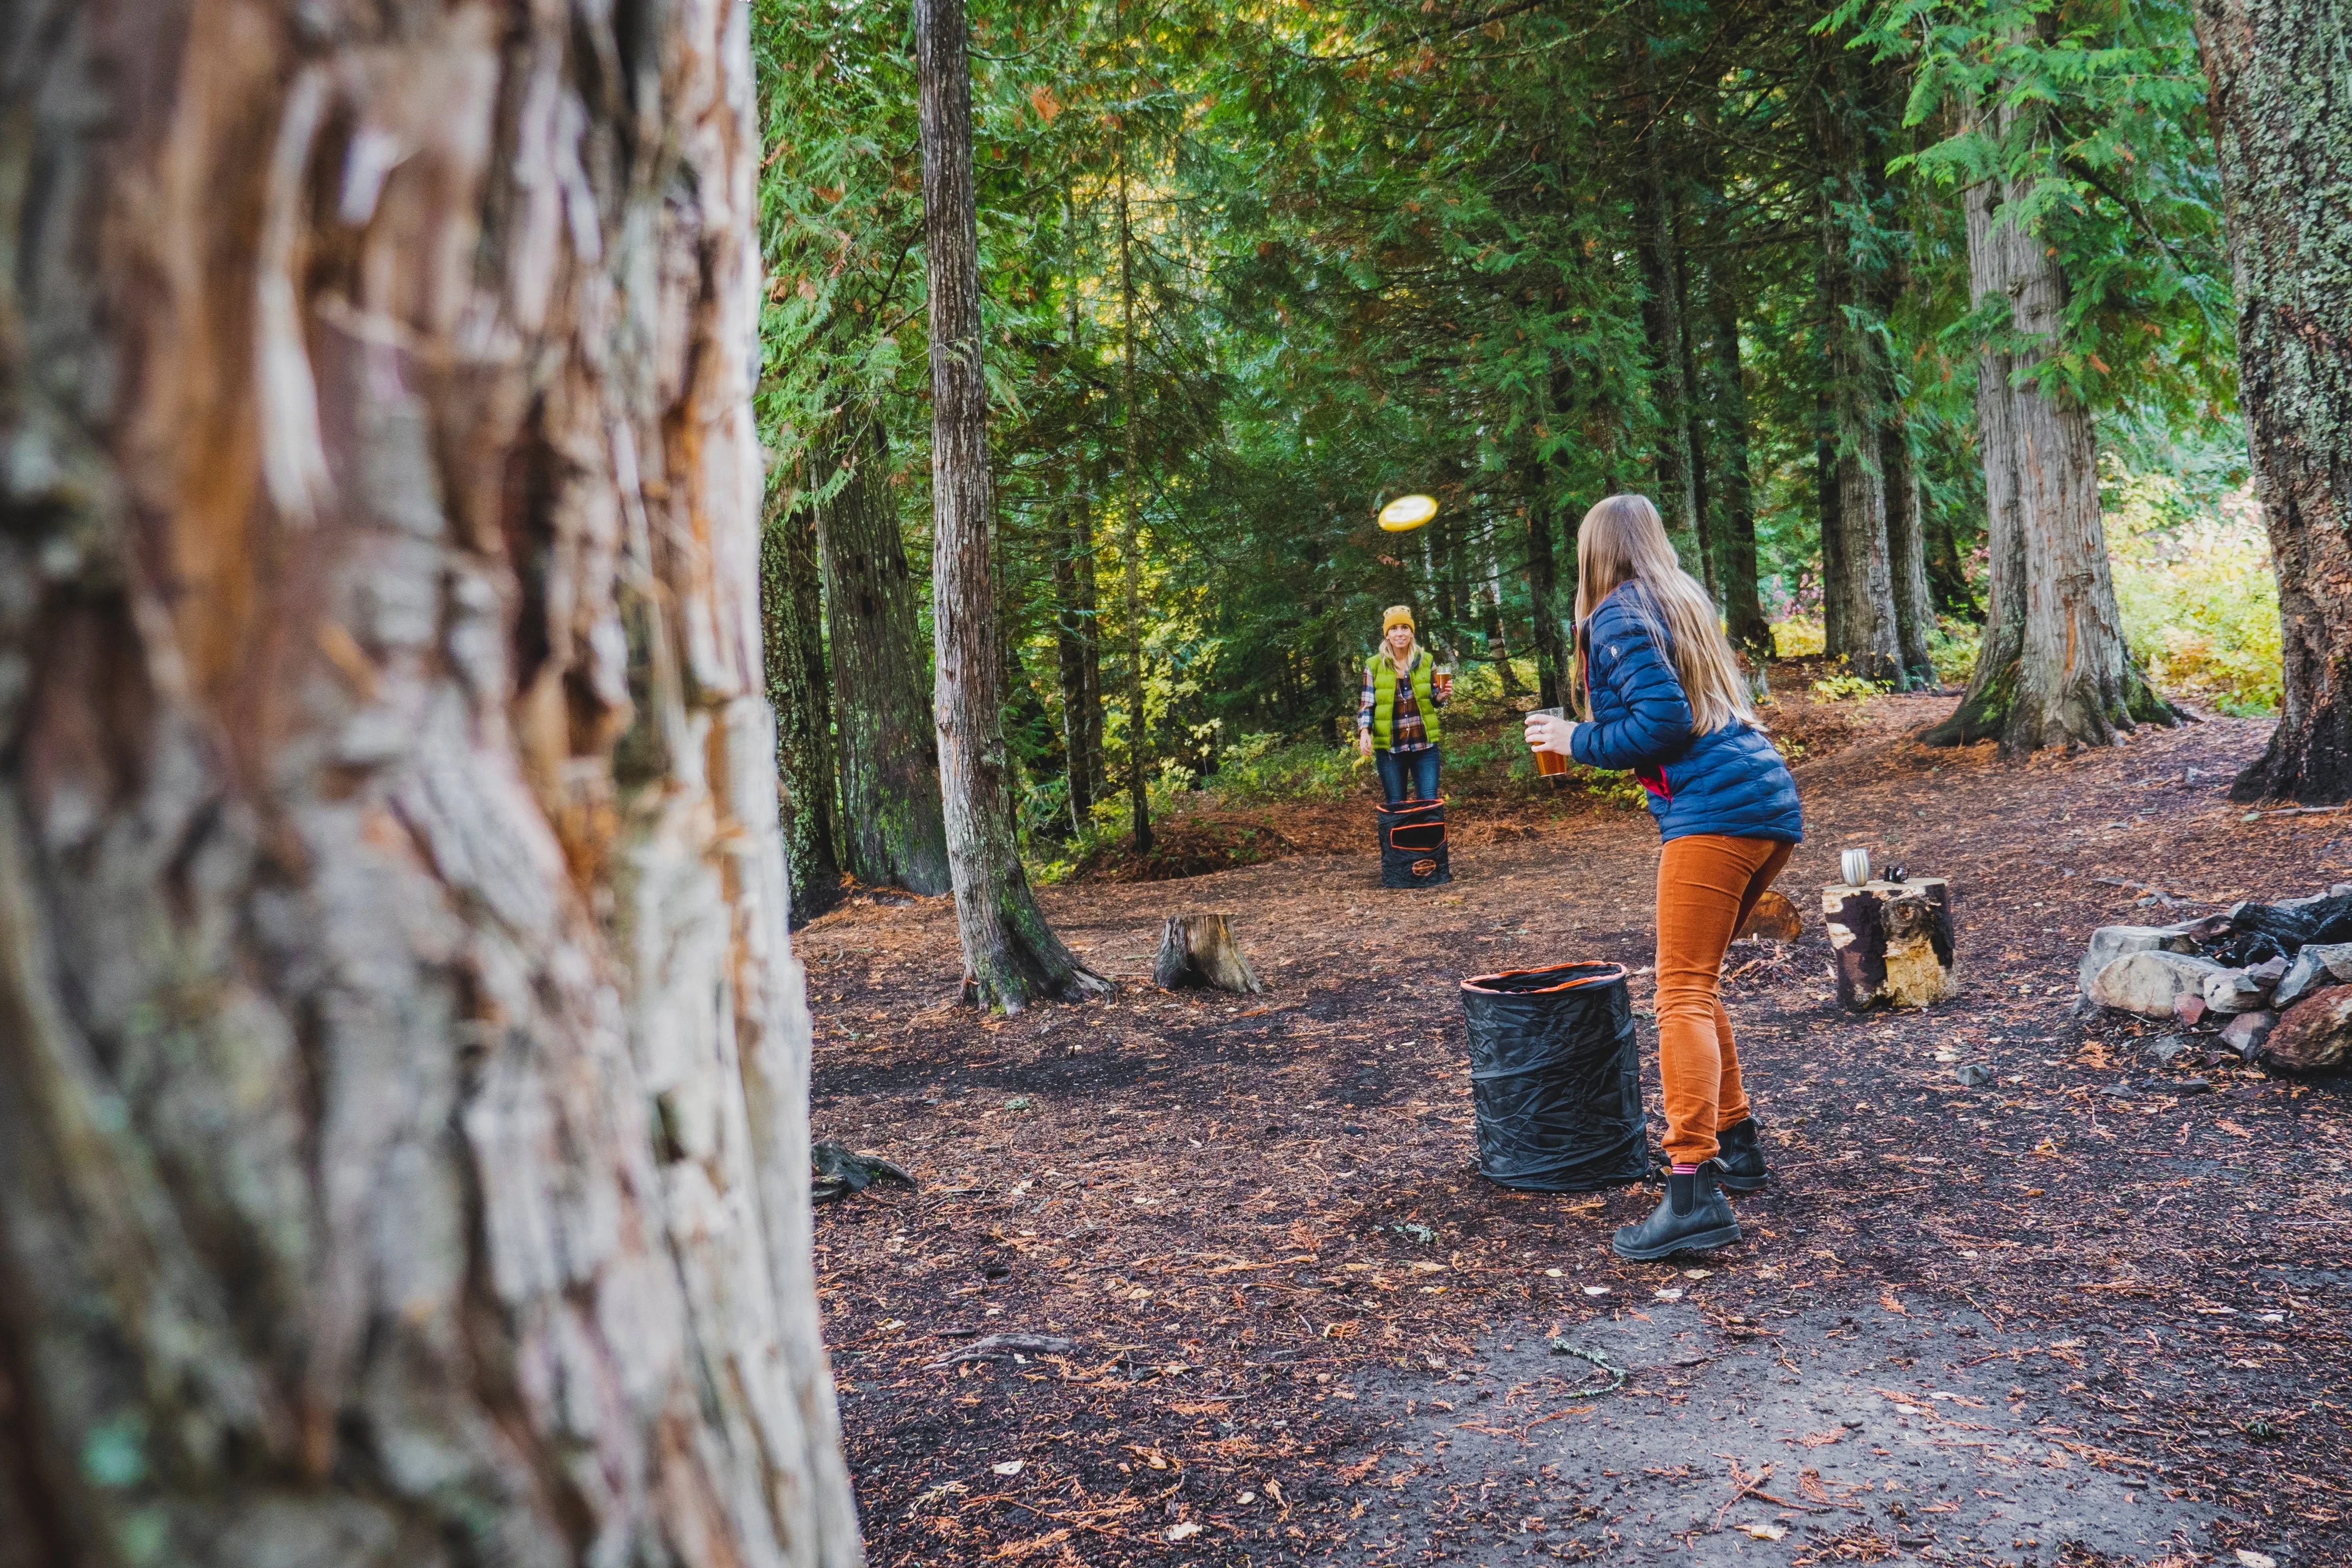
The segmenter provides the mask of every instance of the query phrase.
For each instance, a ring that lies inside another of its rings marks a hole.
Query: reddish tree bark
[[[750,58],[740,5],[640,10],[407,3],[344,10],[121,1],[18,9],[7,27],[0,356],[0,1540],[43,1567],[643,1563],[856,1564],[862,1557],[814,1298],[806,1135],[809,1021],[785,930],[787,880],[759,626],[759,458],[749,406],[758,293]]]

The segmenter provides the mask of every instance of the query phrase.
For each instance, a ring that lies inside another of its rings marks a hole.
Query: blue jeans
[[[1373,755],[1388,805],[1393,806],[1407,799],[1437,800],[1441,753],[1435,746],[1400,754],[1386,749],[1376,749]]]

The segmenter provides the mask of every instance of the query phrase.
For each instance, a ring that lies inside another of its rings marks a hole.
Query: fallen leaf
[[[1694,1279],[1702,1279],[1711,1276],[1714,1270],[1704,1268],[1691,1268],[1684,1271],[1685,1278]]]
[[[1901,1315],[1907,1315],[1907,1310],[1898,1300],[1891,1289],[1882,1290],[1881,1300],[1882,1307],[1890,1311]]]
[[[1024,1468],[1026,1461],[1015,1459],[996,1464],[992,1467],[993,1473],[999,1476],[1009,1477],[1019,1475]]]
[[[1172,1526],[1166,1533],[1165,1539],[1171,1542],[1175,1542],[1184,1541],[1200,1532],[1202,1527],[1198,1522],[1187,1521]]]
[[[1788,1532],[1785,1527],[1775,1524],[1757,1522],[1741,1523],[1735,1527],[1756,1540],[1777,1542],[1784,1538]]]
[[[2276,1560],[2267,1554],[2245,1549],[2236,1549],[2235,1559],[2242,1568],[2277,1568]]]

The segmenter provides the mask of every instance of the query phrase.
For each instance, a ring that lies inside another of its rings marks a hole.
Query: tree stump
[[[1171,915],[1167,920],[1155,965],[1154,983],[1159,988],[1171,990],[1189,985],[1206,985],[1235,994],[1260,994],[1265,988],[1235,945],[1226,916],[1220,914]]]
[[[1873,880],[1864,884],[1832,883],[1822,889],[1825,925],[1833,949],[1838,1002],[1848,1010],[1860,1011],[1881,1005],[1919,1007],[1941,999],[1951,992],[1954,947],[1948,882],[1945,878],[1921,877],[1901,881]]]
[[[1794,942],[1801,933],[1800,912],[1792,900],[1775,889],[1768,889],[1761,894],[1734,940],[1762,939],[1780,942]]]

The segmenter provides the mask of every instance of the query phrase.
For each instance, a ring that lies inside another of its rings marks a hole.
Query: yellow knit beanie
[[[1405,605],[1394,605],[1384,611],[1381,634],[1384,638],[1394,626],[1401,625],[1414,630],[1414,620],[1411,609]]]

